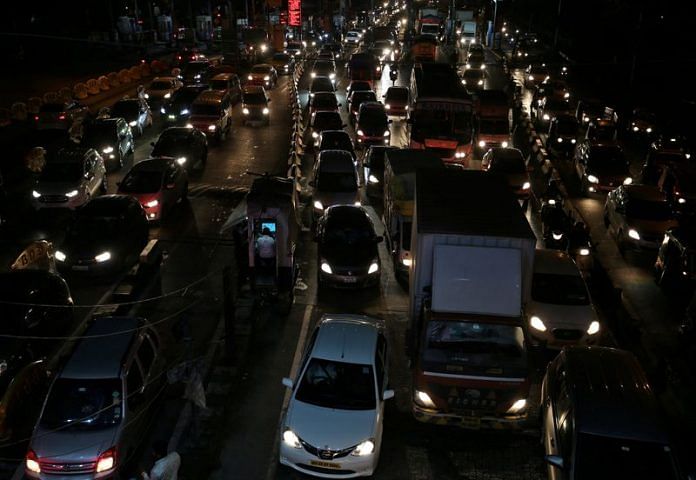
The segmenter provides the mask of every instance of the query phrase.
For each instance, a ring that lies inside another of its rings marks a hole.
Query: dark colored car
[[[271,100],[267,95],[265,89],[261,86],[248,86],[243,89],[242,103],[243,125],[259,123],[268,126],[270,123],[270,109],[268,105]]]
[[[333,111],[338,112],[338,109],[341,105],[336,97],[335,93],[329,92],[318,92],[309,98],[309,112],[310,116],[317,111]]]
[[[361,103],[366,102],[376,102],[377,98],[375,92],[371,90],[367,91],[357,90],[359,91],[352,91],[347,101],[347,107],[349,115],[349,119],[354,122],[358,114]]]
[[[343,122],[339,113],[334,111],[318,111],[311,115],[309,125],[311,132],[312,143],[320,136],[321,132],[328,130],[340,130],[347,126]]]
[[[212,72],[212,66],[208,60],[197,60],[195,61],[191,61],[184,66],[181,72],[180,78],[184,83],[185,85],[200,84],[207,84],[209,77]]]
[[[91,200],[83,207],[77,210],[67,230],[65,239],[55,253],[56,264],[60,270],[96,275],[120,272],[134,265],[137,261],[141,252],[148,242],[149,228],[145,212],[138,200],[130,196],[122,195],[105,195]]]
[[[606,347],[565,347],[549,365],[542,384],[540,410],[542,429],[542,440],[545,450],[549,478],[553,480],[588,479],[650,479],[675,480],[684,478],[674,453],[666,424],[661,415],[659,404],[637,359],[629,352]]]
[[[571,114],[562,114],[552,118],[549,127],[546,147],[562,154],[567,155],[571,154],[574,150],[577,142],[577,138],[579,127],[579,123],[576,117]]]
[[[136,98],[124,98],[115,103],[110,110],[110,117],[115,118],[121,117],[127,121],[130,128],[137,132],[138,137],[142,135],[145,128],[151,126],[153,122],[152,115],[149,105],[143,100]]]
[[[317,154],[324,150],[343,150],[348,151],[353,159],[354,164],[357,164],[357,157],[352,140],[347,132],[343,130],[324,130],[319,136],[316,145]]]
[[[372,86],[370,82],[362,80],[352,80],[346,88],[346,97],[349,97],[351,91],[358,91],[362,90],[367,91],[372,90]]]
[[[59,101],[54,102],[48,102],[41,105],[38,112],[34,117],[35,123],[37,129],[62,129],[66,130],[70,128],[75,120],[88,114],[88,107],[76,101],[63,102]]]
[[[207,161],[208,149],[208,144],[206,135],[199,130],[194,128],[182,127],[170,127],[161,132],[156,142],[152,142],[153,149],[151,153],[151,157],[172,157],[189,172],[196,168],[204,168]]]
[[[80,144],[89,148],[93,148],[99,152],[104,160],[107,170],[120,170],[124,164],[124,159],[134,154],[135,145],[131,129],[125,119],[121,118],[108,118],[104,119],[96,119],[90,122],[85,123],[83,129],[83,135]]]
[[[271,57],[270,63],[275,69],[278,75],[289,75],[294,71],[295,63],[294,57],[287,53],[276,53]]]
[[[577,145],[575,152],[575,167],[581,186],[582,193],[591,193],[599,191],[609,191],[623,184],[630,184],[634,180],[630,177],[629,162],[625,157],[622,148],[615,144],[596,144],[589,141],[585,141]]]
[[[696,229],[692,228],[677,227],[667,230],[659,248],[655,265],[655,280],[662,287],[669,288],[676,284],[687,285],[692,284],[696,279]]]
[[[335,205],[327,208],[322,217],[318,220],[316,240],[318,244],[318,283],[320,287],[326,285],[337,287],[364,287],[379,284],[381,267],[378,249],[378,243],[382,242],[382,237],[377,235],[373,224],[367,212],[361,206],[347,205]]]
[[[379,102],[366,101],[361,103],[356,120],[356,137],[358,145],[365,145],[380,144],[389,145],[391,138],[391,133],[389,129],[389,124],[393,121],[388,119],[384,105]]]
[[[384,186],[384,162],[385,152],[389,150],[397,150],[399,147],[380,145],[370,145],[367,149],[363,157],[362,162],[364,181],[367,195],[379,197],[383,196]]]
[[[139,201],[146,213],[148,221],[160,221],[178,204],[186,199],[188,191],[188,177],[183,167],[173,158],[164,157],[144,160],[134,165],[119,184],[118,194],[132,195]]]
[[[334,60],[318,59],[314,63],[311,69],[310,74],[312,79],[323,76],[328,77],[335,84],[336,78],[336,68]]]
[[[207,86],[203,85],[193,85],[182,87],[172,96],[171,100],[160,108],[160,112],[165,122],[170,123],[184,122],[188,120],[191,114],[191,106],[194,101],[202,91],[207,90]]]

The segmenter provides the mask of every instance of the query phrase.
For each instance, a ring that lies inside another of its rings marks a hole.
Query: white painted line
[[[297,375],[297,371],[302,358],[305,346],[306,338],[314,306],[308,303],[305,308],[296,348],[292,363],[289,377],[295,379]],[[290,389],[286,389],[282,405],[277,424],[276,432],[273,444],[269,465],[266,476],[266,480],[274,480],[277,468],[277,461],[279,446],[279,434],[281,423],[287,409],[290,399],[292,393]]]

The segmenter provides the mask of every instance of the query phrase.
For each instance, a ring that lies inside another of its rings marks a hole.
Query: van
[[[217,141],[223,141],[231,128],[232,124],[232,104],[229,94],[215,90],[202,91],[191,105],[191,115],[189,120],[189,124],[208,135],[213,137]]]
[[[30,442],[25,461],[25,473],[28,478],[36,479],[69,476],[86,480],[116,476],[134,462],[136,450],[144,440],[157,405],[156,401],[165,386],[165,365],[159,338],[154,330],[144,319],[136,317],[101,317],[94,319],[52,383]]]
[[[222,92],[229,95],[232,104],[238,103],[241,99],[242,92],[241,83],[238,75],[231,73],[219,73],[211,78],[209,84],[210,90]]]
[[[312,202],[313,206],[313,220],[318,219],[329,206],[341,204],[360,205],[360,194],[359,190],[360,184],[357,169],[350,152],[343,150],[324,150],[319,152],[314,166],[313,179],[310,184],[313,188]]]
[[[651,479],[674,480],[682,478],[665,425],[660,416],[657,400],[638,361],[630,352],[607,347],[574,347],[564,348],[549,365],[542,384],[540,414],[549,480],[592,479]]]

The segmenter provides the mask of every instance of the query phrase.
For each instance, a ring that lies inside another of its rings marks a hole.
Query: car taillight
[[[39,120],[39,116],[37,115],[35,115],[34,118],[35,121],[38,121]]]
[[[115,467],[117,458],[117,454],[116,447],[111,447],[111,448],[103,452],[98,458],[96,465],[96,472],[98,473],[110,470]]]
[[[58,117],[60,121],[61,120],[65,120],[66,116],[63,114]]]
[[[40,473],[41,471],[39,462],[37,457],[34,451],[30,449],[27,453],[25,463],[27,471],[28,470],[35,473]]]

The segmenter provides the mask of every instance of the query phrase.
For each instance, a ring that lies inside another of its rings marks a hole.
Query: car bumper
[[[344,457],[326,461],[319,458],[302,449],[291,448],[281,443],[279,459],[281,464],[303,473],[313,476],[324,478],[333,478],[342,479],[353,478],[372,475],[376,467],[376,459],[374,454],[363,457],[351,456],[350,454]]]
[[[539,347],[543,347],[554,350],[559,350],[566,346],[580,345],[583,346],[595,345],[601,336],[601,332],[590,336],[585,331],[577,329],[553,329],[549,328],[544,333],[530,328],[530,335],[531,345]]]
[[[360,145],[366,145],[364,146],[373,145],[390,145],[391,138],[390,136],[386,137],[382,136],[357,136],[357,143]]]
[[[412,406],[412,412],[415,419],[423,423],[442,425],[456,426],[468,429],[493,429],[502,430],[507,429],[514,430],[521,429],[527,417],[526,411],[524,414],[500,416],[490,416],[484,415],[471,417],[448,413],[444,413],[437,410],[426,409],[414,404]]]
[[[323,285],[334,288],[352,289],[359,288],[364,288],[376,285],[379,283],[380,275],[380,270],[372,274],[352,275],[327,274],[320,271],[319,276],[319,282]]]
[[[60,208],[75,209],[80,207],[87,203],[88,199],[80,195],[72,198],[68,198],[64,200],[57,199],[34,199],[32,203],[36,210],[52,208]]]

